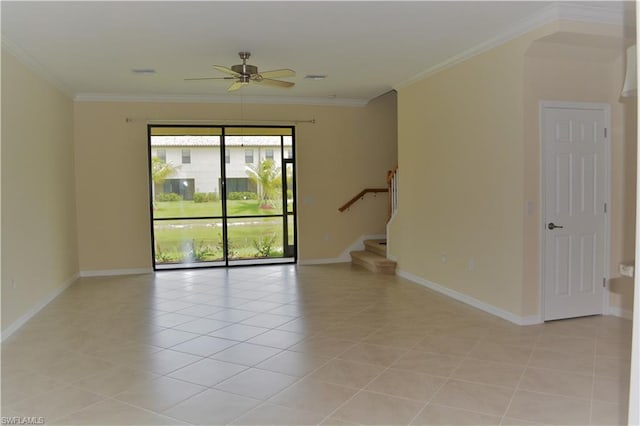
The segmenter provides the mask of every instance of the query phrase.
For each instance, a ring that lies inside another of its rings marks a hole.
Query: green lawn
[[[195,203],[192,201],[172,201],[170,202],[155,202],[154,218],[185,217],[183,218],[194,217],[222,216],[222,205],[221,201],[215,202]],[[277,215],[282,214],[282,209],[281,205],[270,209],[262,209],[258,200],[227,200],[228,216],[263,215],[268,215],[272,214]]]
[[[178,220],[154,221],[154,227],[156,262],[160,264],[201,262],[223,260],[222,235],[222,221],[218,219],[187,219],[191,217],[222,216],[222,202],[195,203],[191,201],[155,202],[154,218],[185,218]],[[282,208],[261,208],[258,200],[229,200],[227,204],[228,212],[228,227],[229,255],[230,259],[244,259],[266,257],[282,257],[283,249],[282,217],[264,218],[243,218],[233,219],[234,216],[282,215]],[[288,232],[293,235],[292,227]]]

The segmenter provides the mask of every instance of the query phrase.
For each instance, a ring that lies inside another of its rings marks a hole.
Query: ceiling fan
[[[252,82],[286,88],[292,87],[296,83],[274,79],[274,78],[291,77],[295,77],[295,71],[288,69],[281,69],[262,72],[258,72],[258,67],[245,63],[250,56],[250,52],[239,52],[239,55],[242,60],[242,64],[234,65],[229,68],[224,66],[214,65],[213,67],[219,71],[231,75],[226,77],[187,78],[188,81],[199,80],[213,80],[218,79],[231,80],[235,80],[233,84],[228,88],[228,91],[235,91]]]

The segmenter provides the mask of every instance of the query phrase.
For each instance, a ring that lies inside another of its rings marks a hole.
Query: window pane
[[[182,164],[190,164],[191,162],[191,153],[190,149],[182,149]]]
[[[154,221],[155,253],[155,260],[157,265],[168,265],[180,263],[197,263],[223,261],[222,232],[222,220],[209,219],[207,220],[188,220]]]
[[[201,135],[193,129],[194,134],[182,135],[178,131],[186,131],[182,128],[162,127],[162,132],[170,135],[151,136],[151,147],[157,152],[164,151],[166,158],[166,163],[152,163],[153,199],[153,218],[180,218],[222,216],[219,183],[221,171],[220,158],[220,137],[206,134]],[[210,132],[215,129],[204,128],[202,132],[206,131]],[[185,145],[191,146],[185,149]]]
[[[248,149],[246,150],[245,151],[245,163],[248,164],[253,164],[254,161],[253,156],[253,151],[252,149]]]
[[[294,186],[293,177],[294,173],[293,164],[287,162],[286,167],[286,181],[287,195],[286,193],[287,211],[288,213],[292,213],[294,208],[294,192],[293,188]]]
[[[254,182],[247,179],[237,179],[229,178],[227,181],[227,214],[229,217],[240,216],[249,216],[278,215],[282,214],[282,202],[279,191],[276,195],[265,195],[257,190]]]
[[[283,135],[287,136],[291,136],[293,132],[292,128],[288,127],[241,127],[225,126],[225,134],[229,136],[271,136],[273,135],[278,136]]]
[[[290,136],[284,136],[283,139],[283,157],[286,159],[292,159],[293,157],[293,146],[292,137]]]
[[[283,227],[282,216],[271,218],[229,219],[227,227],[229,259],[237,259],[274,258],[283,257]]]
[[[203,136],[218,136],[222,135],[222,127],[218,127],[196,126],[192,127],[186,126],[165,126],[160,125],[151,127],[150,132],[150,136],[182,136],[186,135]]]
[[[157,149],[155,153],[155,156],[160,159],[163,163],[166,163],[166,150],[164,149]]]
[[[288,234],[288,239],[287,244],[290,246],[294,246],[295,242],[295,237],[294,239],[295,234],[294,223],[294,217],[293,215],[289,215],[287,216]]]

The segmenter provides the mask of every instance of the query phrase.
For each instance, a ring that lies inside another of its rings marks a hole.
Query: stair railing
[[[359,200],[363,199],[366,194],[371,193],[375,193],[388,192],[388,188],[365,188],[338,209],[341,213],[348,209]]]
[[[392,170],[388,171],[387,175],[388,199],[388,219],[390,220],[397,211],[398,203],[397,195],[398,183],[398,166],[396,165]]]
[[[341,213],[347,210],[354,204],[365,197],[369,193],[379,193],[388,192],[388,219],[390,219],[396,211],[398,206],[397,201],[398,175],[398,166],[395,166],[393,169],[388,171],[386,179],[387,184],[387,188],[365,188],[338,209]]]

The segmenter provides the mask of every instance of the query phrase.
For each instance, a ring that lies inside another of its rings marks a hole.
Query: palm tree
[[[151,172],[151,176],[153,184],[152,187],[152,199],[155,200],[155,189],[156,185],[162,184],[167,178],[175,173],[179,168],[174,166],[170,163],[167,163],[158,157],[152,157]]]
[[[276,200],[282,186],[281,175],[281,170],[272,159],[268,159],[261,162],[256,166],[250,165],[246,165],[246,171],[248,176],[251,181],[255,182],[258,187],[259,197],[262,206],[271,208],[274,207],[274,200]]]

